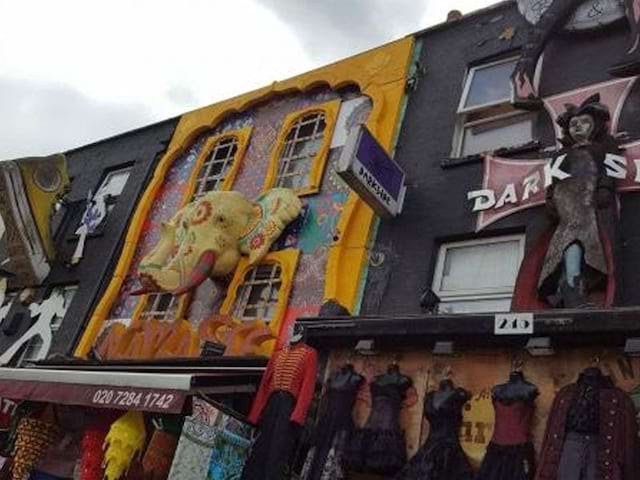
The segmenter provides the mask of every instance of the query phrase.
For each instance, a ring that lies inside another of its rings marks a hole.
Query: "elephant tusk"
[[[184,285],[170,292],[176,295],[180,295],[196,288],[209,277],[216,261],[216,254],[211,250],[206,250],[201,255],[197,263],[191,272],[190,276],[185,285]]]

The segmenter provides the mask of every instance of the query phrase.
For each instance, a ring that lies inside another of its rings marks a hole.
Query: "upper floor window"
[[[514,70],[517,58],[512,58],[472,67],[468,70],[458,111],[458,119],[454,145],[454,156],[465,156],[492,151],[500,148],[511,147],[527,144],[533,140],[535,114],[514,109],[510,103],[511,93],[510,75]]]
[[[280,155],[276,180],[276,186],[295,189],[301,188],[308,184],[309,176],[313,162],[321,147],[326,125],[326,118],[324,112],[314,112],[302,117],[294,123],[286,137]]]
[[[324,170],[341,101],[338,99],[327,103],[311,107],[303,111],[295,112],[286,117],[278,138],[265,184],[264,190],[274,187],[280,187],[293,189],[300,195],[315,193],[319,191]]]
[[[447,243],[440,246],[433,283],[433,290],[440,298],[440,312],[451,313],[506,312],[510,310],[511,299],[524,250],[524,235],[510,235],[485,239]]]
[[[214,135],[207,138],[196,160],[190,179],[188,188],[183,199],[184,204],[197,199],[209,192],[230,190],[232,186],[247,148],[252,129],[251,125],[243,128]]]
[[[226,177],[236,159],[236,155],[238,150],[238,139],[234,136],[224,138],[217,142],[208,156],[200,168],[196,181],[195,190],[193,196],[194,199],[198,198],[210,191],[221,190]]]
[[[268,322],[272,319],[276,311],[282,279],[281,277],[282,271],[278,264],[261,264],[252,268],[245,273],[244,278],[237,291],[236,298],[233,309],[233,317],[244,320],[261,320]]]
[[[132,170],[131,166],[107,172],[100,185],[93,195],[82,217],[80,227],[87,230],[86,233],[92,233],[96,231],[105,220],[114,207],[118,198],[122,193]],[[76,234],[81,235],[80,228]]]
[[[139,318],[144,321],[153,319],[163,321],[171,321],[175,320],[179,304],[179,297],[176,296],[170,293],[153,293],[146,296],[144,305],[140,311]]]

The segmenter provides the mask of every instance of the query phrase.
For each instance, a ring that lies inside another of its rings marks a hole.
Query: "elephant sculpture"
[[[235,191],[210,192],[180,209],[169,222],[162,224],[159,243],[141,261],[138,271],[142,289],[134,293],[169,292],[178,295],[194,289],[207,278],[224,276],[234,271],[242,255],[246,255],[251,265],[258,263],[266,254],[288,224],[298,216],[302,208],[301,201],[291,189],[275,188],[263,193],[254,203]]]

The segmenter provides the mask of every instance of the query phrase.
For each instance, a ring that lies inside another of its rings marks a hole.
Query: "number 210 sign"
[[[533,313],[516,313],[514,314],[496,314],[494,322],[494,335],[530,335],[534,333],[534,320]]]

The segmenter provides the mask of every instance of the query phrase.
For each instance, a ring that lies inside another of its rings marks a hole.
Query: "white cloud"
[[[419,2],[383,0],[325,0],[252,0],[123,0],[99,1],[65,0],[0,0],[0,90],[0,152],[0,158],[30,154],[43,154],[93,141],[118,132],[185,112],[291,76],[444,20],[449,2],[430,0]],[[464,11],[491,3],[483,0],[463,0],[455,4]],[[308,2],[290,16],[283,10],[297,2]]]

